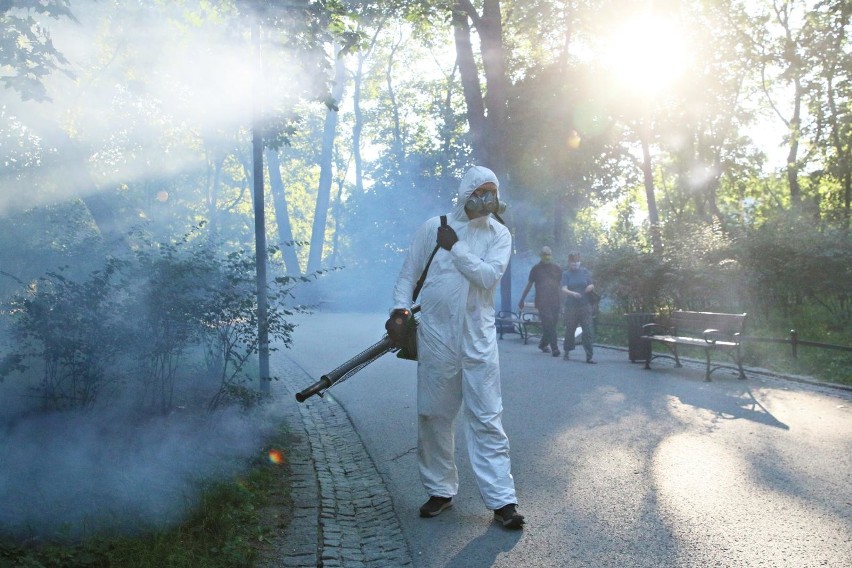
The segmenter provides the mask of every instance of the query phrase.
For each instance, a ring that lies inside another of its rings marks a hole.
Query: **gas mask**
[[[487,192],[483,195],[479,196],[472,194],[465,203],[465,210],[470,214],[478,215],[501,214],[506,210],[507,204],[499,200],[494,192]]]

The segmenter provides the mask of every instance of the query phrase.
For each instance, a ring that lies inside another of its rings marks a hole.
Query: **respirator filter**
[[[465,203],[465,209],[468,213],[475,214],[501,214],[505,211],[507,206],[504,201],[500,201],[494,193],[488,192],[481,196],[471,195]]]

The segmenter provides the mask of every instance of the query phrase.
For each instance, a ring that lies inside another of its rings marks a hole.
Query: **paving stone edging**
[[[288,457],[292,475],[293,518],[282,537],[279,566],[290,568],[377,568],[412,566],[411,555],[392,502],[391,495],[344,409],[329,394],[323,398],[314,397],[302,403],[295,402],[294,393],[315,380],[293,361],[279,353],[274,374],[282,379],[273,383],[273,393],[280,402],[292,428],[300,430]]]

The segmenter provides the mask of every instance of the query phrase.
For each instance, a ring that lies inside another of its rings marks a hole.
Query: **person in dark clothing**
[[[551,352],[553,357],[558,357],[560,353],[558,346],[557,334],[556,330],[560,313],[560,287],[562,276],[562,268],[552,262],[552,252],[549,246],[543,246],[540,253],[540,262],[532,267],[530,271],[527,285],[523,291],[518,305],[519,310],[523,311],[526,297],[533,286],[535,286],[535,297],[534,304],[538,311],[542,327],[542,334],[538,348],[545,353]]]
[[[561,282],[562,286],[561,291],[566,295],[565,304],[565,320],[566,326],[564,343],[563,347],[565,360],[569,360],[569,354],[575,347],[575,332],[579,324],[582,331],[582,342],[585,352],[587,363],[593,364],[593,315],[594,307],[589,295],[594,290],[594,286],[591,272],[581,265],[579,253],[571,253],[568,260],[569,264],[568,269],[563,272]]]

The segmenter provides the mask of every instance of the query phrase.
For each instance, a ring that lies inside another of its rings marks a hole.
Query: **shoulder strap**
[[[427,274],[428,269],[435,255],[440,247],[436,245],[429,258],[419,279],[413,292],[412,302],[416,301],[417,296],[418,296],[421,289],[424,284]],[[447,226],[447,216],[443,214],[440,218],[441,222],[441,226]]]

